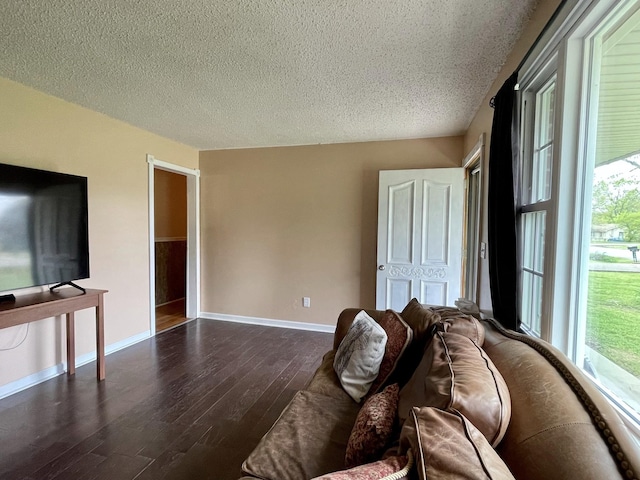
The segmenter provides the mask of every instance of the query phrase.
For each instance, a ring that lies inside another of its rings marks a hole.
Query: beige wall
[[[105,299],[105,328],[106,344],[111,345],[147,331],[149,327],[149,259],[147,154],[153,154],[156,158],[190,168],[198,167],[198,151],[94,112],[44,94],[0,77],[0,162],[45,169],[88,177],[91,278],[78,283],[86,287],[109,289]],[[64,356],[63,340],[64,330],[60,318],[31,323],[26,341],[16,349],[0,352],[0,388],[9,383],[61,363]],[[94,351],[95,336],[91,310],[78,313],[76,332],[76,350],[78,357]],[[0,330],[0,340],[10,341],[17,331]]]
[[[484,196],[482,208],[483,213],[482,226],[482,241],[487,243],[487,213],[488,169],[491,129],[493,116],[493,112],[488,103],[506,80],[515,70],[560,3],[560,0],[540,0],[537,8],[499,74],[479,108],[464,137],[464,148],[465,154],[471,151],[481,133],[486,132],[485,162],[483,166],[484,178],[483,192]],[[481,309],[488,312],[492,309],[489,282],[488,258],[480,261],[479,303]]]
[[[460,166],[463,157],[462,136],[433,139],[236,150],[206,151],[200,154],[201,183],[202,273],[202,311],[206,312],[334,325],[339,311],[348,306],[374,307],[377,229],[378,170]],[[311,298],[311,308],[301,307],[303,295]]]
[[[154,229],[156,238],[186,238],[187,234],[187,181],[186,176],[179,174],[158,169],[157,168],[154,172]]]

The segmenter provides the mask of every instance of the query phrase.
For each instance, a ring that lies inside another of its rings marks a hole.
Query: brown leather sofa
[[[506,382],[511,399],[511,418],[503,438],[495,450],[517,480],[589,479],[640,479],[640,450],[637,444],[610,403],[584,374],[562,353],[544,341],[504,329],[493,320],[483,320],[484,340],[482,347]],[[326,354],[321,365],[305,390],[299,392],[244,464],[245,479],[257,478],[278,480],[311,478],[318,475],[343,469],[346,445],[360,405],[354,402],[342,389],[332,366],[335,352],[359,309],[346,309],[339,317],[334,337],[334,349]],[[425,335],[429,325],[414,326],[416,338]],[[368,314],[377,321],[384,312],[367,309]]]

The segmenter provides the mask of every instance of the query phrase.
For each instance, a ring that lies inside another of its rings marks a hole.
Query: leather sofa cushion
[[[432,307],[433,312],[439,317],[436,323],[438,330],[452,333],[456,333],[467,337],[472,340],[481,347],[483,346],[485,337],[485,331],[484,327],[480,321],[471,315],[465,314],[454,308],[448,307]]]
[[[334,398],[307,391],[298,391],[279,418],[242,465],[243,472],[258,478],[269,480],[296,480],[313,478],[331,472],[344,469],[346,446],[360,406],[352,400],[341,401]]]
[[[404,321],[411,326],[414,334],[414,339],[399,362],[395,372],[390,378],[389,383],[397,383],[402,386],[406,384],[414,371],[422,359],[424,351],[432,337],[434,329],[456,333],[466,336],[482,346],[484,339],[484,327],[478,320],[471,316],[465,314],[454,308],[448,307],[430,307],[422,305],[415,297],[407,305],[400,314]]]
[[[508,468],[483,435],[472,423],[456,410],[446,411],[431,407],[414,407],[402,430],[400,440],[400,452],[406,452],[410,447],[414,454],[417,471],[421,480],[457,479],[490,480],[513,480],[514,478]]]
[[[334,398],[340,401],[353,401],[353,399],[344,391],[335,371],[333,366],[336,350],[331,350],[324,355],[321,364],[317,369],[305,390]]]
[[[410,325],[414,332],[414,339],[419,342],[424,342],[429,335],[429,330],[432,324],[436,322],[439,318],[434,314],[433,310],[424,306],[414,297],[405,307],[401,313],[401,317]]]
[[[398,414],[401,422],[405,421],[413,407],[430,406],[445,410],[452,409],[458,410],[480,430],[494,447],[498,444],[504,435],[509,423],[511,412],[511,402],[508,388],[502,376],[484,351],[472,340],[459,334],[447,332],[436,332],[421,361],[410,380],[400,392]]]
[[[470,315],[463,313],[456,308],[451,307],[429,306],[422,305],[416,298],[413,298],[402,311],[401,316],[413,329],[415,338],[424,345],[431,337],[431,327],[438,323],[442,323],[440,330],[461,334],[471,339],[481,347],[484,341],[484,327],[477,319]]]

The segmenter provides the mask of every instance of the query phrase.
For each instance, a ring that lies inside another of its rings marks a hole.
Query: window
[[[640,0],[621,2],[614,0],[568,0],[520,71],[520,174],[518,220],[518,234],[520,277],[520,310],[523,329],[550,342],[563,351],[590,376],[618,409],[629,426],[640,436],[640,257],[640,71]]]
[[[581,248],[585,252],[578,273],[582,287],[578,300],[578,330],[576,362],[587,370],[621,407],[640,413],[640,266],[637,261],[637,249],[640,245],[640,131],[640,27],[640,11],[636,10],[611,15],[601,23],[593,36],[587,39],[586,49],[590,54],[586,75],[592,80],[585,86],[584,94],[589,101],[583,118],[591,127],[590,135],[585,137],[585,178],[584,201],[587,206],[581,219],[583,235]]]
[[[521,192],[517,219],[519,224],[520,280],[521,295],[520,302],[520,317],[524,328],[538,336],[542,335],[543,310],[544,268],[547,210],[551,207],[552,165],[553,161],[556,78],[555,74],[549,75],[548,66],[542,75],[543,81],[535,80],[523,91],[522,114],[523,131],[521,132],[523,149],[521,153],[522,165]]]

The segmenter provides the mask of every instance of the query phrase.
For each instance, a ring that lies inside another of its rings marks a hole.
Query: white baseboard
[[[0,387],[0,399],[1,399],[38,384],[50,379],[65,372],[64,365],[61,363],[22,378]]]
[[[151,334],[150,329],[144,332],[122,340],[105,347],[105,356],[130,346],[141,341],[149,338]],[[76,357],[76,368],[96,360],[97,358],[97,352],[93,351],[83,355]],[[66,362],[63,363],[66,372]]]
[[[48,380],[66,372],[67,368],[66,360],[63,362],[43,370],[4,385],[0,387],[0,399],[4,398]],[[141,333],[112,344],[105,347],[105,356],[146,339],[150,337],[150,330]],[[94,351],[83,355],[76,357],[76,368],[96,360],[98,352]]]
[[[265,318],[243,316],[204,312],[200,312],[198,318],[238,323],[266,326],[320,332],[333,334],[335,331],[335,326],[329,325],[282,320],[269,319]]]

